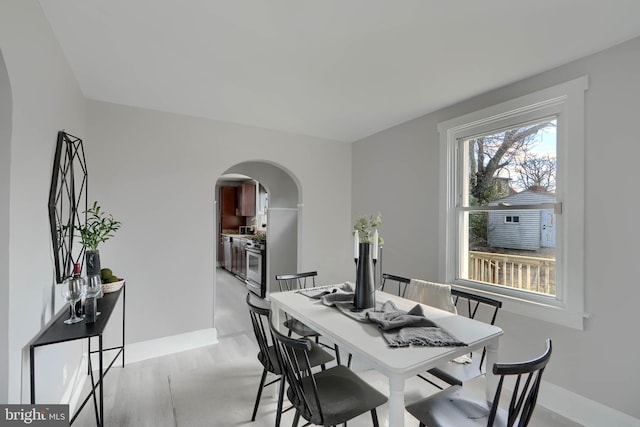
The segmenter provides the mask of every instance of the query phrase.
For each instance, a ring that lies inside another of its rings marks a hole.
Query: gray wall
[[[217,249],[214,218],[215,185],[219,177],[231,168],[246,161],[271,163],[288,172],[299,187],[298,197],[303,197],[304,222],[299,226],[297,262],[300,269],[318,269],[321,280],[328,283],[342,281],[355,275],[349,258],[351,237],[350,144],[159,112],[88,100],[86,148],[89,173],[90,200],[97,200],[124,224],[116,236],[100,249],[102,263],[127,280],[127,342],[137,342],[212,327],[216,253]],[[275,195],[270,199],[271,207],[280,205],[277,188],[268,188]],[[296,203],[295,199],[281,202],[286,206]],[[268,181],[268,176],[254,177]]]
[[[1,241],[9,242],[8,281],[8,314],[8,326],[3,320],[0,324],[9,331],[7,348],[9,361],[8,402],[15,403],[27,398],[29,392],[28,343],[64,304],[54,280],[47,206],[54,150],[58,131],[62,129],[79,136],[84,135],[84,98],[43,14],[38,2],[34,0],[10,0],[0,2],[0,43],[9,78],[12,103],[11,144],[7,148],[5,139],[1,141],[2,153],[10,153],[10,168],[5,168],[6,157],[2,155],[2,175],[10,174],[7,193],[7,181],[3,178],[2,211],[9,209],[9,238]],[[37,351],[38,399],[45,402],[58,402],[81,358],[81,343],[43,348]],[[3,270],[0,288],[6,296],[6,270]],[[0,234],[6,233],[6,217],[0,217]],[[0,265],[6,266],[6,257],[0,254]],[[3,84],[2,93],[7,95],[7,87]],[[3,102],[2,110],[8,105]]]
[[[11,147],[10,142],[11,138],[12,100],[10,84],[2,52],[0,50],[0,385],[0,402],[8,402],[8,396],[9,340],[9,220],[10,179],[11,161]]]
[[[438,186],[439,180],[437,123],[584,75],[589,75],[589,89],[586,93],[585,166],[585,307],[590,316],[585,322],[585,331],[580,331],[502,311],[497,322],[506,332],[501,340],[499,360],[516,360],[538,352],[546,336],[554,340],[554,354],[545,375],[548,382],[640,419],[637,385],[640,381],[640,370],[633,366],[640,358],[640,343],[636,338],[634,315],[640,292],[634,272],[628,267],[637,263],[639,229],[636,225],[636,180],[632,179],[640,154],[637,126],[640,94],[640,42],[639,38],[531,78],[499,89],[384,131],[353,144],[353,208],[355,213],[381,210],[383,214],[384,270],[391,273],[428,279],[438,279]],[[610,204],[603,202],[603,196],[613,190],[629,199],[613,215]]]

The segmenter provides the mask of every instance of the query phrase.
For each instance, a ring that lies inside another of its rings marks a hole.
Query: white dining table
[[[455,347],[435,347],[415,346],[399,348],[389,348],[376,326],[371,323],[359,322],[342,313],[338,309],[323,304],[321,300],[308,297],[296,291],[270,293],[273,322],[282,328],[281,311],[288,313],[315,330],[328,340],[338,344],[342,352],[350,353],[362,363],[386,376],[389,382],[389,427],[404,427],[405,411],[405,380],[457,357],[487,346],[486,362],[489,367],[495,363],[499,344],[499,337],[503,334],[502,328],[454,314],[423,304],[423,310],[426,317],[445,329],[469,346]],[[377,302],[393,301],[397,308],[408,311],[418,303],[384,292],[376,291]],[[492,401],[497,382],[490,369],[486,371],[486,393],[487,401]]]

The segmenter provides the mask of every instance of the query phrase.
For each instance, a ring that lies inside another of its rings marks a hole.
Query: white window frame
[[[505,215],[504,219],[504,223],[506,224],[515,225],[513,224],[518,225],[520,224],[519,219],[519,215]]]
[[[455,287],[489,296],[503,301],[503,310],[582,330],[587,315],[584,311],[584,116],[585,92],[588,88],[588,78],[584,76],[579,78],[440,123],[437,127],[440,137],[440,236],[440,280]],[[459,241],[461,234],[457,232],[460,225],[457,208],[458,198],[458,165],[457,148],[459,140],[498,129],[517,126],[521,123],[550,116],[557,116],[557,165],[556,212],[558,219],[556,231],[559,243],[556,259],[559,267],[556,278],[559,284],[556,297],[525,293],[495,286],[484,286],[475,282],[456,279]]]

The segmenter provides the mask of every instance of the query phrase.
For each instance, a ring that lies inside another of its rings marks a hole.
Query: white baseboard
[[[588,427],[612,426],[621,427],[640,427],[640,420],[631,416],[550,383],[542,380],[540,392],[538,396],[538,404],[564,417]]]
[[[125,364],[133,363],[189,350],[217,343],[217,330],[213,328],[199,330],[135,343],[127,344],[125,348]],[[112,356],[116,353],[117,349],[104,352],[104,357],[106,361],[110,361]],[[92,356],[92,365],[96,370],[98,366],[98,356],[94,353]],[[120,359],[113,366],[118,366]]]
[[[189,350],[218,343],[216,328],[209,328],[181,334],[140,342],[129,344],[126,345],[125,356],[125,364],[132,363],[171,354]]]
[[[200,330],[126,345],[125,352],[125,363],[132,363],[171,354],[189,350],[217,343],[217,330],[213,328]],[[88,359],[86,353],[88,347],[84,346],[85,353],[62,395],[60,404],[69,404],[70,414],[73,414],[84,396],[82,392],[87,380]],[[91,354],[93,369],[98,369],[99,363],[97,354]],[[110,359],[108,354],[115,354],[116,349],[104,353],[105,362]],[[113,365],[118,367],[118,361]]]
[[[88,364],[86,356],[83,356],[80,363],[77,367],[66,387],[60,400],[60,404],[69,404],[69,414],[72,415],[75,411],[79,404],[79,400],[84,397],[81,394],[88,378],[87,374]]]

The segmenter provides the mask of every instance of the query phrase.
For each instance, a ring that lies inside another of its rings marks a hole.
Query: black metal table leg
[[[126,282],[123,286],[122,297],[122,311],[123,309],[122,318],[122,366],[124,369],[125,363],[125,321],[126,315],[125,317],[126,297]]]
[[[99,341],[99,375],[100,373],[99,379],[100,401],[100,415],[99,426],[103,427],[104,416],[103,381],[103,337],[100,333],[98,337]]]
[[[100,419],[99,412],[98,403],[95,391],[96,388],[95,379],[92,367],[91,354],[91,350],[88,353],[88,369],[91,381],[92,389],[91,395],[92,395],[94,406],[94,411],[96,420],[96,424],[99,425]],[[89,346],[90,347],[91,338],[88,338]]]
[[[35,404],[35,374],[34,351],[34,347],[30,345],[30,396],[31,404]]]

